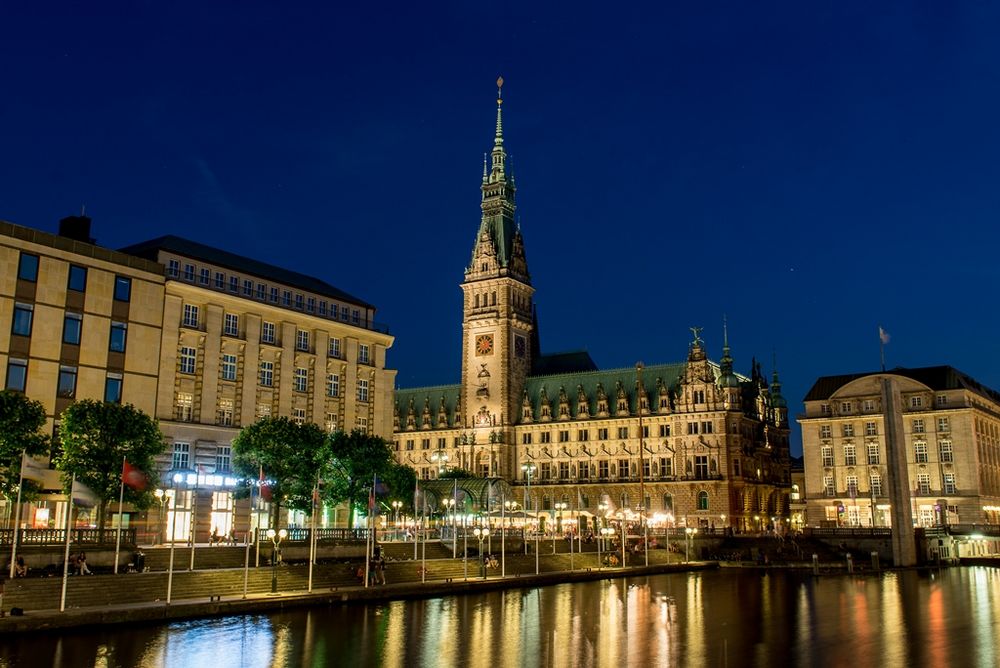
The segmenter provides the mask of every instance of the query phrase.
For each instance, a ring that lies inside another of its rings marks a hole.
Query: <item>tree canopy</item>
[[[332,503],[348,502],[349,508],[349,526],[353,526],[355,513],[358,503],[367,500],[370,488],[376,475],[385,478],[394,462],[392,453],[389,443],[381,437],[371,435],[357,429],[350,432],[335,432],[328,437],[327,455],[321,475],[326,483],[323,492],[324,499]]]
[[[293,509],[311,512],[312,491],[323,466],[326,456],[326,434],[314,423],[299,424],[286,417],[266,417],[243,428],[232,443],[233,470],[245,478],[246,484],[255,484],[262,470],[271,496],[272,521],[278,517],[280,508],[283,504]]]
[[[403,502],[403,507],[411,512],[413,511],[413,501],[417,475],[416,471],[408,466],[392,462],[382,476],[387,489],[385,495],[392,500],[398,500]]]
[[[72,476],[92,489],[100,500],[98,520],[100,528],[104,527],[107,502],[118,499],[122,478],[123,459],[127,459],[128,463],[146,474],[149,482],[143,490],[125,486],[125,500],[141,510],[148,507],[156,500],[151,491],[157,482],[154,458],[165,450],[165,443],[156,420],[134,406],[91,400],[81,400],[72,404],[62,413],[59,431],[62,452],[56,459],[56,467],[64,473],[63,483],[68,492]]]
[[[15,498],[20,475],[21,458],[22,450],[30,455],[42,455],[48,453],[50,440],[41,430],[46,425],[46,416],[44,408],[41,403],[30,399],[22,393],[11,390],[2,390],[0,394],[0,494],[10,499]]]

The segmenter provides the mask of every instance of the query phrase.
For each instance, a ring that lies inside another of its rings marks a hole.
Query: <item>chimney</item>
[[[72,216],[66,217],[60,220],[59,231],[60,236],[79,241],[91,244],[95,244],[96,239],[90,238],[91,218],[82,214],[78,216]]]

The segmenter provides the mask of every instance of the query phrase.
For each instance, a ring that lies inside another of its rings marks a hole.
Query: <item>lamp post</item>
[[[724,513],[720,515],[721,523],[721,528],[723,532],[723,534],[726,534],[726,521],[727,515]]]
[[[693,542],[694,537],[698,532],[697,528],[687,527],[685,530],[686,538],[685,561],[688,562],[690,561],[690,549]]]
[[[760,516],[755,514],[753,517],[754,523],[754,529],[755,533],[760,533]]]
[[[561,535],[565,532],[562,524],[563,516],[563,512],[568,506],[568,504],[564,502],[556,502],[554,507],[558,514],[558,525],[556,528]],[[553,534],[553,554],[556,554],[556,532],[554,529]]]
[[[444,451],[438,450],[432,454],[430,458],[438,467],[438,471],[439,477],[447,468],[447,464],[449,457]]]
[[[473,532],[479,543],[479,554],[481,574],[482,578],[486,580],[486,562],[482,550],[483,544],[483,540],[489,537],[490,533],[489,528],[482,528],[476,527]]]
[[[166,522],[165,510],[168,499],[168,497],[165,490],[157,488],[154,493],[160,505],[160,510],[157,534],[158,539],[157,543],[161,545],[165,542]]]
[[[598,556],[599,564],[602,564],[601,559],[601,544],[603,541],[605,550],[608,550],[608,546],[607,542],[614,535],[615,531],[612,527],[602,527],[599,532],[598,545]]]
[[[280,558],[280,543],[287,535],[286,529],[281,529],[277,532],[272,528],[267,530],[267,537],[271,540],[273,546],[271,560],[272,570],[271,593],[276,595],[277,591],[277,573],[276,569],[277,563]]]
[[[447,515],[449,511],[452,513],[453,543],[453,557],[455,554],[455,549],[456,545],[455,541],[457,538],[457,527],[456,527],[454,511],[455,505],[455,498],[448,498],[441,501],[445,509],[445,525],[447,525]]]
[[[391,504],[394,510],[394,527],[395,539],[398,540],[399,526],[399,514],[400,510],[403,505],[403,501],[395,500]]]
[[[527,542],[526,538],[527,522],[527,512],[529,507],[531,478],[537,467],[533,462],[527,462],[520,467],[526,478],[527,484],[523,506],[525,513],[524,522],[522,526],[522,539],[525,549],[525,553],[527,553]]]

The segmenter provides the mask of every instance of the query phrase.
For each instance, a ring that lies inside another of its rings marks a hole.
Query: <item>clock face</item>
[[[492,355],[494,348],[493,336],[488,334],[486,335],[481,335],[476,337],[476,355]]]
[[[514,344],[515,356],[521,358],[525,356],[526,352],[526,345],[525,338],[521,336],[515,336]]]

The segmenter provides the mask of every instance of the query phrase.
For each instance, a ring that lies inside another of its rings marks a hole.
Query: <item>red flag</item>
[[[131,465],[125,459],[123,465],[122,480],[123,484],[135,490],[144,490],[147,485],[147,475],[139,469]]]
[[[261,498],[268,502],[270,502],[272,498],[271,488],[266,482],[262,465],[261,464],[258,484]]]

